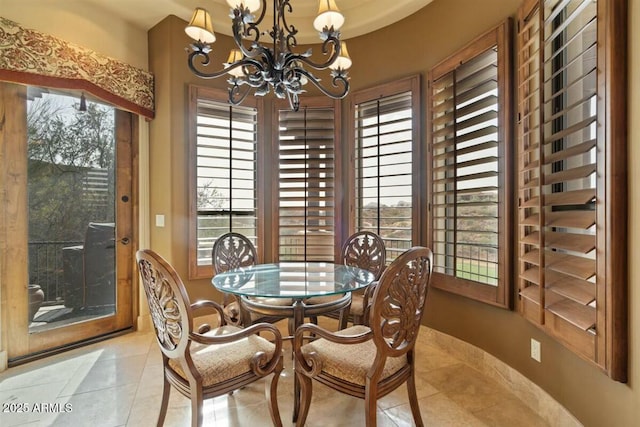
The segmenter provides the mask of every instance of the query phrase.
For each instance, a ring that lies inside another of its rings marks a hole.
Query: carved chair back
[[[255,247],[247,237],[239,233],[231,232],[219,237],[214,244],[212,251],[212,261],[215,274],[225,272],[232,269],[254,265],[257,263],[257,255]]]
[[[169,359],[182,359],[188,353],[192,321],[192,316],[189,299],[182,281],[172,266],[159,255],[150,250],[141,250],[136,253],[136,257],[152,320],[158,343],[163,354]]]
[[[367,270],[375,274],[375,280],[379,279],[385,267],[386,259],[386,252],[384,242],[377,234],[367,231],[362,231],[352,234],[346,241],[342,248],[342,260],[345,265],[357,267]]]
[[[381,352],[384,356],[395,357],[406,353],[414,348],[424,310],[432,270],[433,254],[429,248],[421,247],[413,247],[402,254],[392,262],[382,275],[374,293],[371,311],[370,324],[374,341],[378,349],[378,358]]]

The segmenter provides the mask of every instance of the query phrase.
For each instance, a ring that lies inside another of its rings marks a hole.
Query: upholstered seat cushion
[[[266,306],[277,307],[282,307],[283,311],[282,316],[285,317],[289,316],[289,312],[292,310],[293,302],[292,298],[280,298],[258,297],[249,297],[252,303],[256,304],[261,304]],[[248,308],[250,317],[252,323],[259,321],[259,320],[270,316],[265,316],[264,314],[253,311],[251,308]]]
[[[273,355],[275,345],[256,335],[230,343],[214,345],[204,345],[192,341],[190,351],[192,359],[197,370],[201,373],[204,387],[219,383],[251,371],[250,360],[256,353],[261,351],[267,354],[269,358]],[[240,328],[233,326],[226,326],[208,331],[205,336],[218,336],[240,331]],[[183,369],[176,359],[169,359],[169,366],[179,375],[186,379]]]
[[[322,363],[322,371],[335,377],[360,385],[365,386],[366,374],[372,365],[376,355],[376,347],[372,340],[357,344],[341,344],[332,342],[325,339],[319,339],[300,347],[303,355],[307,356],[312,352],[316,352]],[[397,372],[407,364],[406,355],[387,358],[381,379],[387,378]],[[365,333],[370,330],[367,326],[357,325],[337,332],[336,335],[353,335]]]

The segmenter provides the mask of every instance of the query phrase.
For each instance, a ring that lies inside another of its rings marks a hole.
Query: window
[[[257,139],[258,107],[255,99],[247,99],[243,106],[233,106],[228,104],[226,92],[192,86],[191,91],[192,127],[191,155],[192,163],[190,199],[192,211],[196,213],[190,217],[190,278],[210,277],[212,273],[211,262],[211,250],[216,239],[223,234],[233,231],[246,235],[258,248],[257,190],[256,185],[257,165]],[[252,100],[256,105],[251,106]]]
[[[510,261],[511,247],[509,237],[511,193],[509,184],[511,107],[509,103],[510,79],[510,21],[507,21],[482,36],[432,69],[430,73],[430,128],[429,153],[431,169],[430,244],[434,254],[434,286],[504,307],[509,306]]]
[[[278,206],[278,256],[280,261],[334,261],[336,241],[335,224],[335,183],[337,170],[335,153],[339,149],[336,145],[337,135],[339,128],[336,124],[339,116],[339,103],[324,98],[315,100],[309,98],[304,100],[298,111],[277,107],[278,133],[274,139],[279,157],[278,196],[276,202]]]
[[[527,318],[583,357],[594,362],[616,380],[626,381],[626,134],[624,43],[616,42],[626,38],[626,1],[547,0],[527,2],[519,11],[518,34],[518,189],[519,193],[518,226],[518,258],[519,310]],[[605,28],[616,28],[612,33]]]
[[[419,240],[419,229],[416,217],[418,206],[414,182],[420,176],[415,171],[420,162],[419,95],[419,77],[412,77],[377,88],[367,90],[354,95],[355,147],[354,159],[355,163],[355,231],[371,231],[382,237],[387,251],[386,257],[388,264]]]

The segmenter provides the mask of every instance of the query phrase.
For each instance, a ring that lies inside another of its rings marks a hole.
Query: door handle
[[[130,239],[128,237],[124,237],[118,241],[120,242],[120,243],[124,245],[128,245],[130,243]]]

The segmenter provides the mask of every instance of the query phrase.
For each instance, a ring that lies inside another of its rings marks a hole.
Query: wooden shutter
[[[355,104],[355,192],[356,196],[355,219],[355,231],[370,231],[376,233],[384,240],[387,253],[386,258],[388,263],[400,254],[412,246],[413,208],[413,189],[414,113],[415,95],[412,90],[408,90],[379,97]]]
[[[277,137],[279,161],[278,188],[279,219],[278,230],[278,255],[280,260],[328,261],[333,263],[335,250],[335,184],[336,120],[336,106],[332,102],[325,106],[317,106],[303,105],[297,112],[286,109],[278,109],[278,133]]]
[[[519,13],[517,42],[518,60],[517,72],[518,78],[518,243],[519,308],[525,317],[544,328],[582,356],[605,367],[609,364],[606,346],[607,322],[614,319],[606,313],[619,302],[606,307],[607,286],[617,286],[608,281],[606,245],[614,236],[609,233],[609,215],[625,215],[626,207],[620,205],[617,213],[607,211],[612,207],[605,189],[612,172],[608,156],[619,157],[619,146],[606,147],[607,117],[603,83],[607,66],[603,56],[608,44],[604,38],[604,19],[612,2],[584,0],[527,1]]]
[[[509,171],[509,121],[511,108],[509,102],[509,38],[511,23],[507,21],[481,36],[434,68],[430,74],[430,133],[431,217],[430,244],[434,252],[434,283],[441,288],[492,303],[507,306],[509,299],[508,286],[509,278],[507,257],[510,252],[508,235],[509,213],[509,184],[506,178]]]
[[[203,88],[193,88],[193,118],[194,140],[192,149],[193,155],[193,185],[192,196],[195,213],[193,230],[195,251],[195,267],[207,272],[211,264],[211,251],[214,241],[222,234],[233,231],[245,235],[258,247],[257,230],[257,195],[256,186],[257,164],[257,133],[258,111],[255,106],[233,106],[227,103],[225,93]]]

